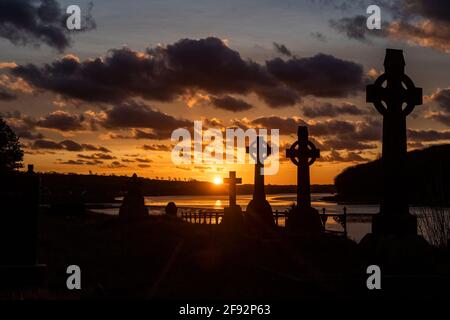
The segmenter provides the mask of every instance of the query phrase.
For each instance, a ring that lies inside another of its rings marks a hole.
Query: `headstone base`
[[[381,269],[389,273],[399,273],[404,274],[405,272],[418,273],[426,272],[432,263],[432,248],[426,240],[422,236],[416,235],[382,235],[370,233],[362,238],[358,246],[362,255],[366,260],[368,265],[373,264],[380,266]]]
[[[227,207],[224,208],[224,215],[220,224],[221,228],[226,230],[229,231],[242,231],[242,230],[244,226],[244,221],[241,207],[237,205],[233,206]]]
[[[252,199],[249,203],[246,209],[246,213],[245,218],[247,226],[249,230],[256,229],[263,231],[266,230],[270,230],[275,228],[275,224],[272,211],[272,208],[267,200],[263,199],[264,200],[256,200]]]
[[[318,210],[311,207],[303,208],[296,207],[288,213],[288,219],[286,225],[288,231],[294,233],[302,235],[320,235],[324,233],[324,228]]]
[[[144,198],[140,195],[134,194],[130,194],[125,196],[125,197],[119,211],[119,219],[129,221],[148,217],[148,210],[145,205]]]
[[[379,213],[372,218],[372,233],[380,235],[395,235],[399,236],[408,235],[417,235],[417,218],[414,216],[408,213],[396,215],[390,214]]]

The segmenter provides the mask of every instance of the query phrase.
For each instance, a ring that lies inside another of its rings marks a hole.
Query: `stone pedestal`
[[[426,273],[430,269],[433,263],[433,255],[432,248],[422,236],[407,234],[400,235],[396,234],[379,234],[369,233],[358,244],[367,265],[374,264],[379,265],[385,273],[398,274],[413,273],[411,274]]]
[[[258,199],[252,199],[249,203],[246,209],[246,219],[247,223],[251,228],[266,229],[274,229],[275,225],[274,221],[273,216],[272,208],[269,202],[265,199],[260,200]]]
[[[291,232],[298,233],[304,235],[319,235],[323,233],[324,229],[323,224],[318,211],[314,208],[310,207],[295,207],[289,212],[288,217],[286,224],[287,230]]]
[[[177,217],[178,208],[174,202],[170,202],[166,205],[165,210],[166,215],[174,217]]]
[[[136,174],[133,174],[129,184],[128,191],[124,198],[121,206],[119,212],[119,218],[122,220],[133,220],[140,219],[148,217],[148,210],[145,204],[144,198],[141,193],[139,181]]]
[[[227,231],[230,232],[241,232],[243,229],[244,225],[244,221],[241,207],[237,205],[226,207],[224,209],[224,215],[223,217],[220,225],[222,229]]]

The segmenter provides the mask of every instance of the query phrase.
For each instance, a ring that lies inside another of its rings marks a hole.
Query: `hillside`
[[[410,204],[421,205],[433,205],[450,204],[450,144],[429,147],[425,149],[408,152],[407,159],[407,181],[406,186],[408,190]],[[378,202],[382,191],[381,170],[381,160],[379,159],[374,161],[347,168],[335,178],[335,185],[337,192],[336,200],[343,202]]]

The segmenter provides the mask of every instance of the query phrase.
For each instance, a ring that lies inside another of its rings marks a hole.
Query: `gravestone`
[[[0,289],[5,288],[16,288],[41,286],[44,281],[45,266],[37,264],[37,254],[38,234],[37,223],[38,219],[40,182],[39,177],[33,170],[33,166],[29,164],[27,173],[15,172],[1,173],[0,198],[1,208],[0,237]]]
[[[143,195],[142,197],[140,182],[136,174],[134,173],[129,182],[127,194],[125,196],[119,211],[119,218],[122,220],[132,220],[144,218],[148,217],[148,210],[145,205],[145,201]]]
[[[314,163],[316,159],[320,157],[320,152],[311,141],[308,140],[308,129],[304,126],[298,126],[297,141],[292,144],[290,148],[286,150],[286,157],[290,159],[297,167],[297,205],[289,212],[286,225],[289,231],[301,234],[312,235],[320,234],[325,231],[318,211],[311,207],[310,176],[309,167]]]
[[[412,80],[404,73],[405,63],[402,50],[387,49],[384,63],[385,73],[379,76],[373,84],[367,86],[366,95],[367,102],[373,103],[376,109],[383,117],[382,158],[382,170],[383,190],[379,213],[372,220],[372,230],[373,234],[417,235],[417,222],[415,217],[409,213],[408,202],[405,183],[406,179],[405,173],[407,149],[406,126],[406,118],[414,109],[416,105],[422,104],[422,88],[416,88]]]
[[[268,201],[266,200],[266,196],[264,188],[264,175],[262,171],[264,167],[264,161],[271,153],[271,147],[264,141],[262,137],[257,136],[256,140],[247,149],[247,153],[255,160],[253,197],[247,206],[245,218],[248,220],[248,226],[252,229],[256,228],[261,229],[273,229],[275,225],[273,217],[272,208]]]
[[[168,216],[172,216],[176,218],[178,209],[175,203],[174,202],[170,202],[166,205],[165,210],[165,212]]]
[[[366,258],[366,263],[380,265],[385,272],[392,273],[412,272],[416,274],[425,273],[431,268],[433,252],[424,238],[417,234],[417,218],[409,213],[405,174],[407,146],[406,133],[406,118],[413,110],[415,106],[422,103],[422,88],[416,88],[413,82],[404,72],[405,63],[402,50],[387,49],[384,63],[385,73],[379,76],[373,85],[367,85],[367,102],[372,102],[377,110],[383,116],[382,159],[382,197],[380,205],[380,212],[372,218],[372,232],[366,235],[361,241],[359,245]]]
[[[224,183],[229,184],[229,206],[224,208],[224,215],[222,220],[221,225],[230,231],[234,231],[241,230],[243,226],[243,218],[242,211],[240,206],[236,204],[236,184],[241,184],[242,182],[241,178],[236,178],[236,171],[229,171],[229,178],[224,178]]]

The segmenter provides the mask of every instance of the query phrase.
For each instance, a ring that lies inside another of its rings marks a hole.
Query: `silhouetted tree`
[[[450,205],[450,167],[450,144],[432,146],[421,150],[416,150],[408,152],[407,156],[406,173],[406,188],[410,204],[419,205]],[[382,163],[380,159],[377,160],[347,168],[334,179],[339,201],[374,202],[379,202],[381,198],[383,188],[381,179],[382,173]]]
[[[23,166],[21,162],[23,159],[23,152],[20,145],[19,140],[15,134],[2,118],[0,118],[0,172],[5,172],[14,170]]]

